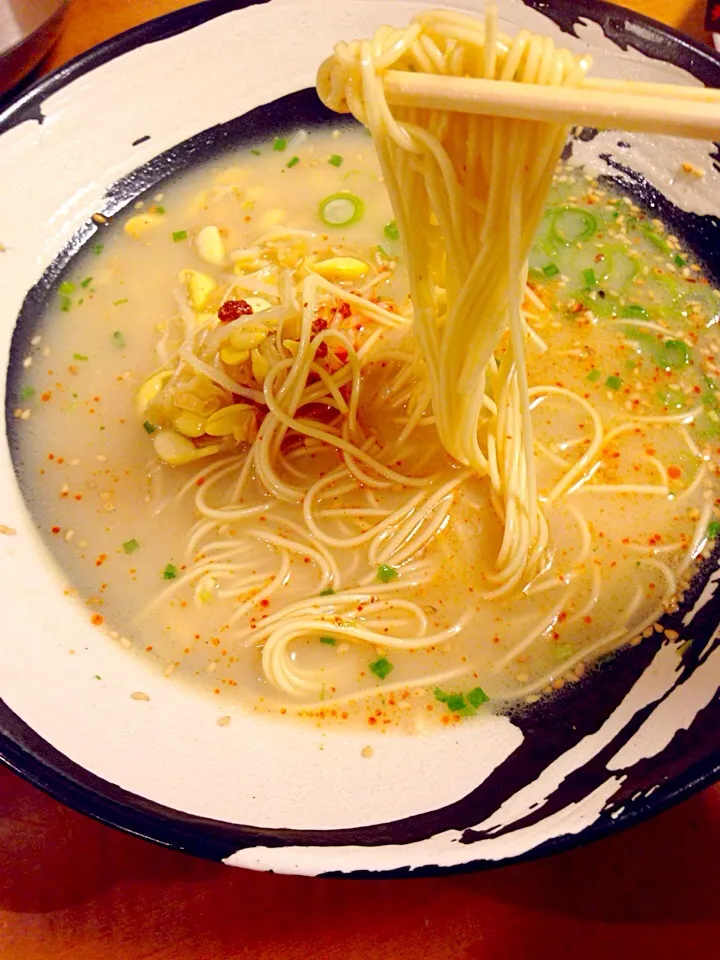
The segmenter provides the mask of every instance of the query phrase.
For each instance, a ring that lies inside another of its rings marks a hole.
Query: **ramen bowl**
[[[316,69],[338,39],[368,35],[383,22],[405,23],[425,3],[351,0],[340,5],[317,0],[277,0],[256,4],[209,1],[136,28],[88,53],[24,93],[0,118],[0,175],[11,187],[0,200],[4,309],[0,332],[6,426],[0,454],[0,579],[4,623],[0,636],[0,756],[9,767],[64,803],[113,826],[156,842],[231,865],[304,875],[399,876],[486,867],[550,853],[625,828],[714,781],[720,771],[720,600],[718,556],[705,556],[679,610],[665,617],[644,641],[605,656],[587,676],[536,702],[415,735],[324,728],[230,708],[157,670],[119,644],[124,625],[103,624],[74,595],[74,585],[24,494],[15,397],[28,363],[47,359],[32,344],[47,306],[74,260],[117,217],[188,169],[280,131],[330,123],[313,90]],[[720,169],[714,144],[584,130],[572,137],[565,152],[667,223],[717,282],[720,277]],[[677,33],[626,10],[599,2],[500,2],[501,23],[511,34],[524,26],[580,53],[592,53],[598,75],[720,87],[720,57]],[[477,3],[431,4],[478,13]],[[679,176],[682,163],[704,175]]]

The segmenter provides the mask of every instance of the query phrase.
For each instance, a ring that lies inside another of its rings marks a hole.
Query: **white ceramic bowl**
[[[218,706],[182,685],[163,679],[89,625],[86,614],[64,596],[65,577],[46,553],[13,470],[12,417],[0,449],[0,522],[18,533],[0,536],[0,753],[9,765],[54,796],[102,820],[165,844],[244,867],[308,874],[401,873],[489,865],[554,850],[625,826],[711,781],[720,769],[718,598],[713,596],[720,573],[709,564],[698,579],[689,604],[675,619],[696,641],[681,659],[676,645],[660,638],[608,658],[591,677],[551,703],[418,737],[385,736],[375,741],[372,761],[360,757],[368,734],[327,732],[238,713],[229,727],[217,726]],[[17,377],[20,358],[55,280],[70,258],[97,230],[89,217],[98,210],[109,217],[195,160],[262,132],[317,120],[323,115],[311,92],[317,66],[338,38],[367,35],[382,21],[407,22],[421,0],[275,0],[257,5],[210,0],[132,31],[92,51],[26,93],[0,120],[0,211],[3,389]],[[578,52],[592,51],[598,74],[720,86],[720,59],[710,51],[626,10],[584,0],[504,0],[499,6],[509,33],[522,26],[551,35]],[[720,223],[711,215],[720,205],[720,182],[712,147],[610,132],[573,141],[573,155],[670,217],[716,275],[720,274]],[[679,160],[692,160],[708,172],[692,186],[673,177]],[[149,703],[129,698],[137,688],[149,692]],[[451,6],[476,12],[479,5],[468,0]]]

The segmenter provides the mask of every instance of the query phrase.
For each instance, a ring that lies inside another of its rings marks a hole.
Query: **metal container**
[[[63,16],[69,0],[0,0],[0,95],[5,93],[37,65],[50,48],[58,34]]]

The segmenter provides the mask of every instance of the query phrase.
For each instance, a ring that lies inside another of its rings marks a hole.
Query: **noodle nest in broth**
[[[91,493],[84,523],[103,517],[103,531],[81,540],[71,483],[59,506],[42,507],[54,545],[90,590],[103,575],[110,608],[134,613],[120,625],[125,645],[153,650],[170,674],[204,677],[217,693],[275,713],[422,727],[436,717],[449,724],[476,713],[485,704],[512,704],[579,680],[598,655],[652,630],[662,612],[676,607],[697,559],[717,538],[718,402],[713,328],[720,302],[699,267],[662,224],[577,170],[557,164],[569,131],[561,126],[388,105],[382,75],[392,68],[562,86],[578,84],[590,63],[525,32],[505,38],[492,8],[483,22],[445,11],[420,15],[405,29],[382,28],[372,40],[341,43],[319,73],[319,94],[333,109],[352,112],[374,138],[352,129],[286,135],[241,153],[227,169],[204,172],[129,215],[88,278],[65,280],[46,340],[60,321],[78,337],[91,312],[103,320],[96,372],[74,361],[77,389],[89,398],[114,376],[117,413],[101,441],[119,444],[102,462],[144,532],[136,534]],[[37,370],[14,414],[25,421],[27,462],[34,467],[75,409],[43,400],[53,378]],[[141,268],[161,293],[151,307],[119,289]],[[107,317],[128,300],[135,318],[123,331],[109,329]],[[28,481],[31,495],[47,503],[45,472]],[[76,458],[77,486],[99,482]],[[135,571],[110,578],[105,563]],[[154,367],[145,347],[154,340]]]

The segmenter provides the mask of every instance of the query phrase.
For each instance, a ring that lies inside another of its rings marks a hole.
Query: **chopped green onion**
[[[166,207],[162,206],[155,205],[153,209],[154,212],[158,214],[165,214],[165,208]]]
[[[72,305],[72,301],[70,297],[66,295],[62,295],[60,298],[60,309],[64,312],[69,312]]]
[[[285,150],[287,145],[287,141],[285,138],[275,137],[273,144],[273,150],[280,152]]]
[[[332,646],[336,645],[336,639],[331,636],[321,636],[319,639],[321,643]]]
[[[681,267],[685,266],[687,264],[687,260],[679,254],[675,255],[673,259],[676,266]]]
[[[377,579],[384,583],[388,583],[398,577],[398,572],[395,568],[386,564],[380,564],[377,569]]]
[[[386,658],[381,658],[369,664],[369,668],[379,679],[385,679],[394,668],[393,664]]]
[[[383,247],[382,245],[377,245],[376,250],[377,254],[383,259],[385,260],[389,259],[389,255],[387,251]]]
[[[174,231],[172,234],[172,238],[175,243],[181,242],[187,239],[188,234],[186,230],[182,229],[183,230]]]
[[[124,304],[128,302],[128,298],[123,298],[113,302],[113,306],[116,306]]]
[[[178,571],[175,565],[169,562],[163,570],[163,579],[168,580],[172,580],[176,579],[178,575]]]
[[[261,151],[254,148],[253,148],[248,152],[253,155],[257,156],[261,156]]]
[[[126,345],[126,341],[124,336],[121,331],[115,331],[112,335],[112,339],[115,346],[119,348],[124,348]]]
[[[593,383],[597,382],[601,377],[601,373],[598,369],[594,368],[589,373],[587,376],[587,380]]]
[[[549,263],[544,267],[542,268],[542,272],[546,277],[550,278],[556,276],[560,274],[560,268],[554,263]]]
[[[670,254],[670,249],[666,241],[652,229],[649,225],[645,225],[642,232],[648,241],[658,249],[665,253]]]
[[[391,240],[395,241],[399,240],[400,235],[396,220],[392,220],[384,226],[384,233],[387,238]]]
[[[596,232],[598,224],[597,218],[588,211],[578,207],[566,206],[555,210],[551,215],[551,224],[550,231],[552,238],[563,244],[568,245],[586,241]]]
[[[711,540],[717,539],[720,535],[720,521],[714,520],[708,524],[707,533],[707,538]]]
[[[361,220],[364,214],[364,202],[358,197],[350,193],[337,193],[327,197],[319,203],[318,212],[321,220],[328,226],[348,226]]]
[[[88,276],[88,277],[84,279],[81,283],[81,287],[86,288],[89,286],[92,281],[92,276]]]
[[[73,353],[73,359],[79,361],[88,361],[89,359],[90,358],[86,355],[79,353],[75,352],[77,353]]]
[[[300,158],[297,156],[292,156],[286,165],[288,168],[292,168],[300,162]]]
[[[488,701],[489,697],[482,688],[478,686],[471,690],[467,695],[468,702],[475,708]]]
[[[155,425],[146,420],[143,424],[145,431],[150,435],[154,433],[159,428]]]
[[[637,318],[648,319],[649,316],[646,309],[637,304],[627,304],[620,309],[620,316],[623,318]]]
[[[102,252],[104,248],[104,244],[98,242],[92,245],[91,249],[94,254],[98,255]]]
[[[452,694],[448,695],[444,702],[449,710],[452,712],[459,712],[465,710],[467,707],[463,693],[458,694]]]
[[[612,375],[607,377],[605,384],[609,389],[616,391],[620,389],[623,382],[620,376]]]
[[[68,295],[74,292],[76,288],[74,283],[70,281],[65,281],[60,284],[59,290],[60,294]]]
[[[667,340],[662,345],[662,347],[657,356],[657,361],[659,366],[665,368],[679,369],[689,364],[690,360],[690,349],[684,341],[678,340]]]
[[[335,590],[331,587],[327,587],[320,592],[320,596],[328,596],[333,595],[335,594]]]
[[[32,398],[35,394],[35,388],[31,386],[27,385],[21,388],[20,392],[20,396],[21,400],[26,400]]]
[[[139,542],[133,538],[123,543],[123,549],[126,554],[131,554],[138,550],[140,546]]]
[[[597,280],[595,272],[592,268],[587,269],[583,270],[582,274],[586,287],[590,288],[597,286]]]
[[[330,165],[337,167],[341,166],[343,162],[342,156],[334,154],[335,155],[331,155],[328,161]]]

